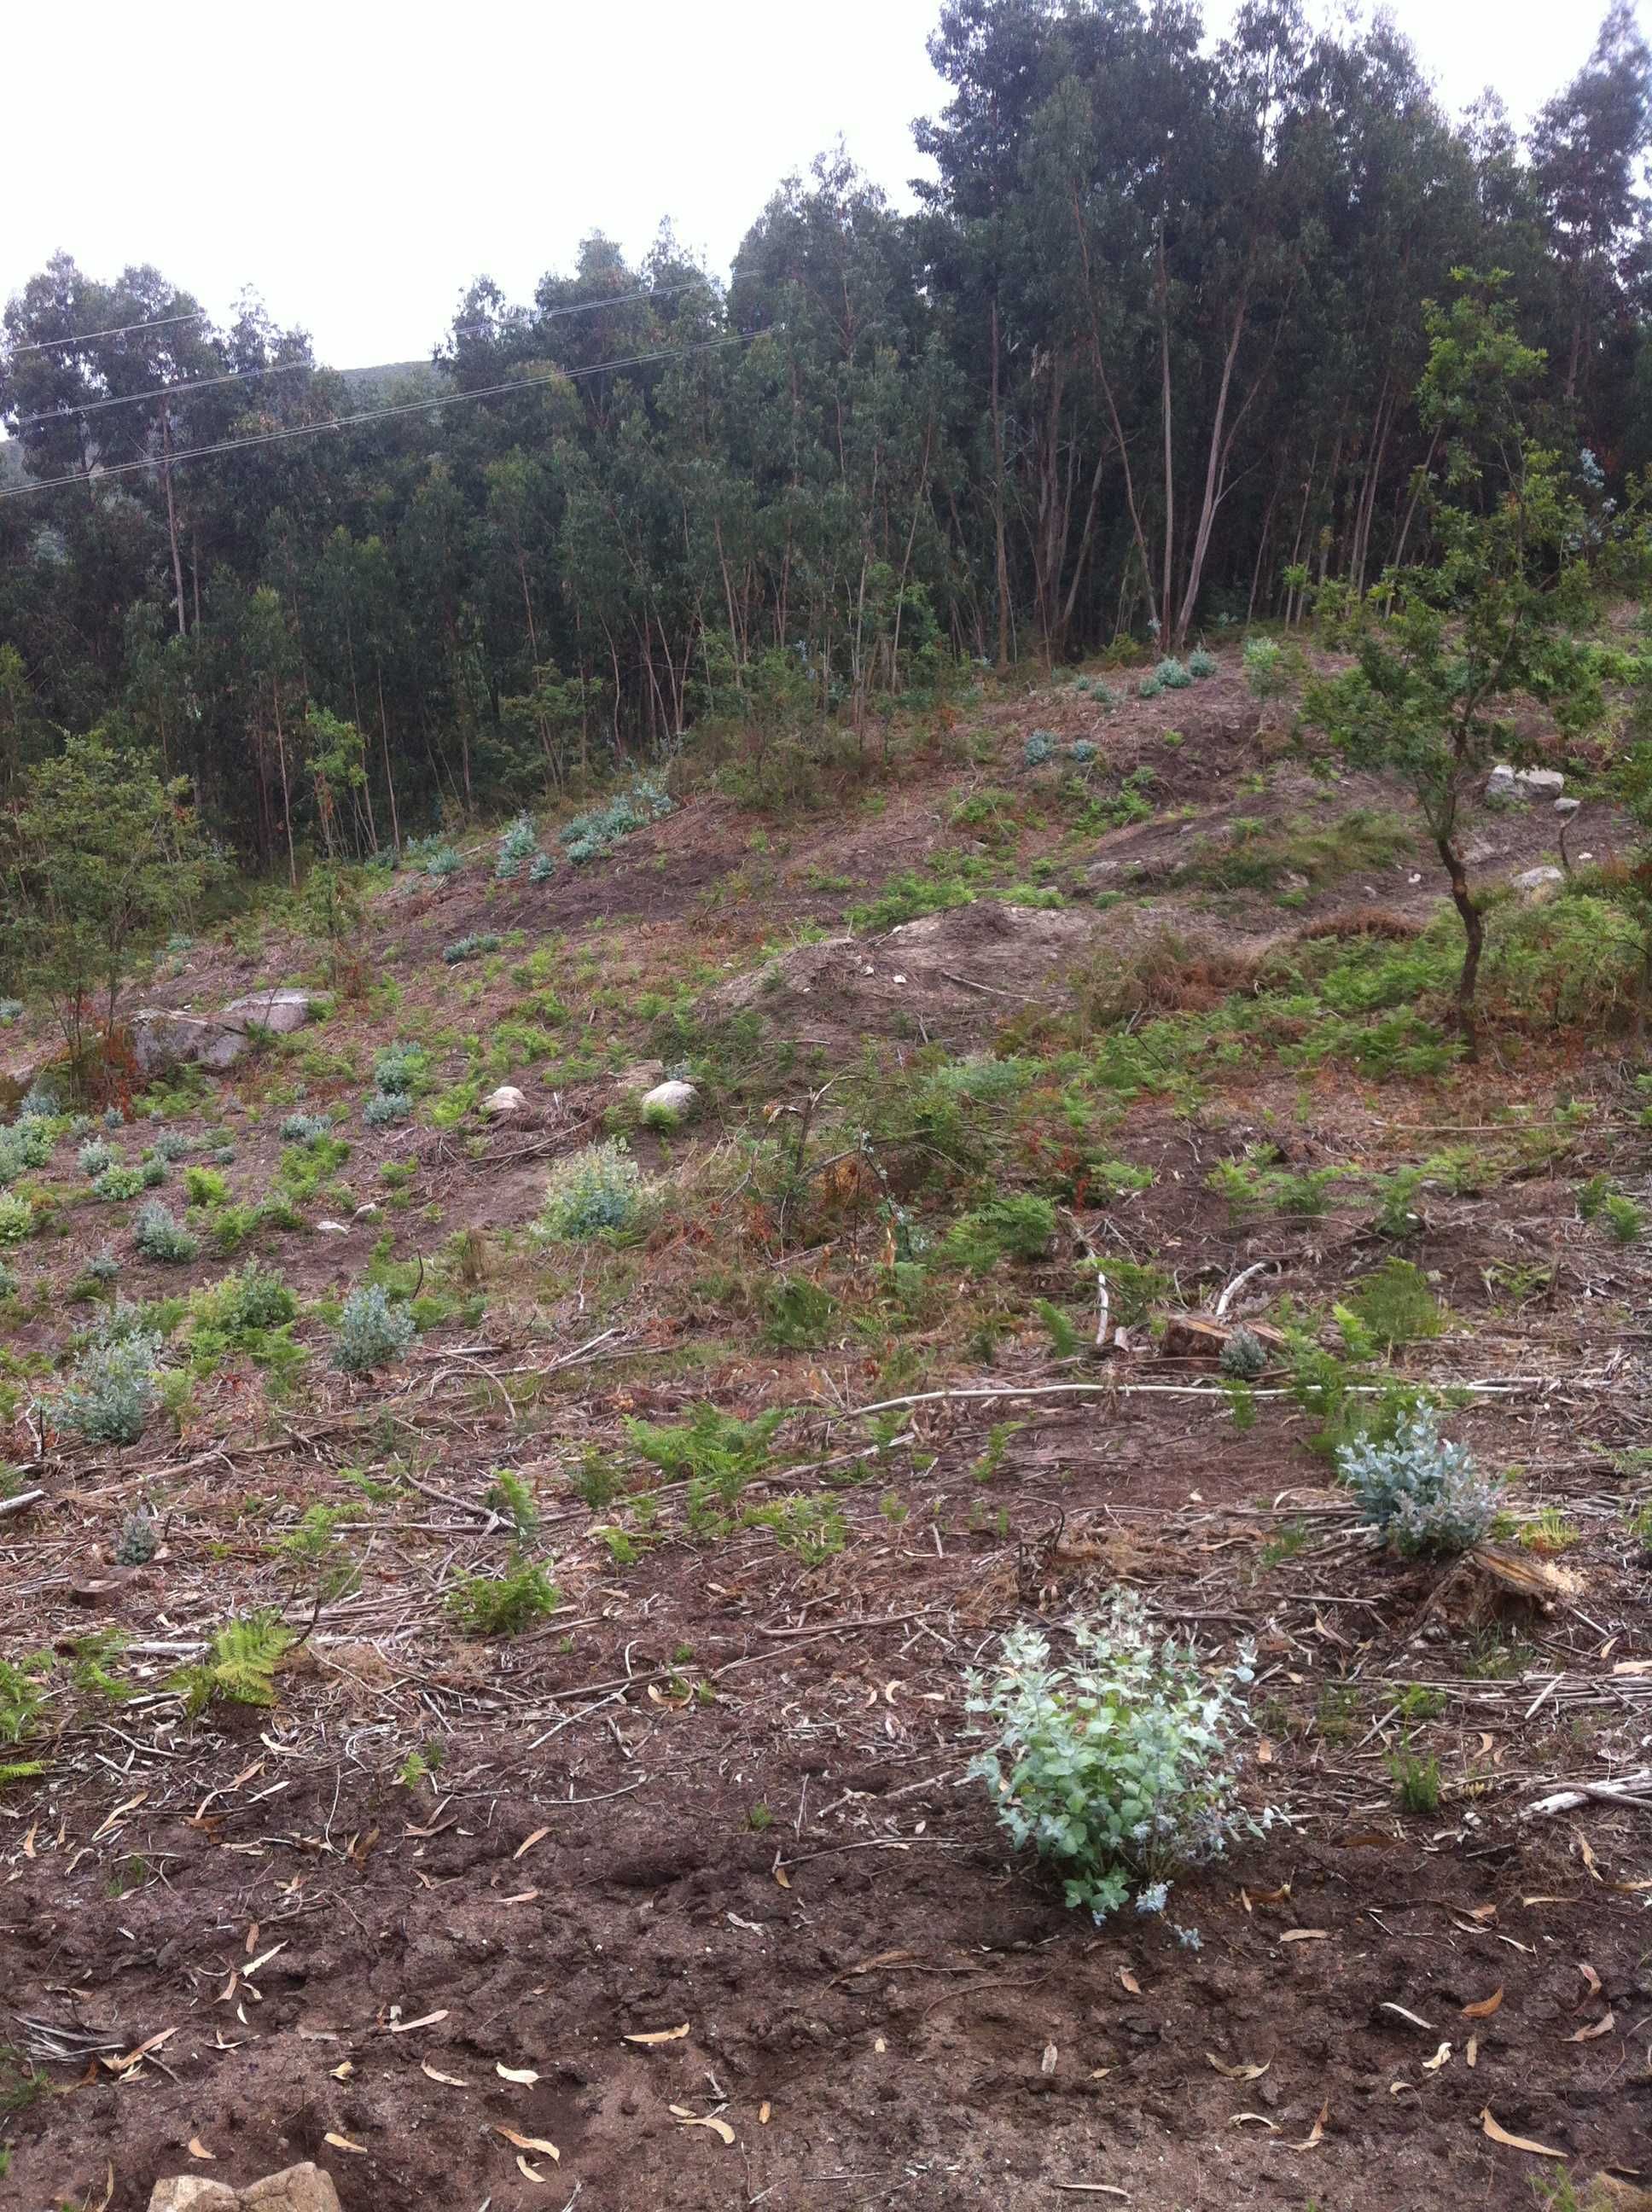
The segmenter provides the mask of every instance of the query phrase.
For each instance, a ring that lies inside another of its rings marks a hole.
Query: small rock
[[[349,1232],[349,1227],[344,1224],[331,1219],[323,1219],[317,1224],[317,1233],[337,1236],[348,1236]]]
[[[1542,866],[1524,871],[1512,878],[1512,888],[1521,892],[1527,902],[1539,902],[1552,895],[1554,890],[1565,880],[1562,870],[1556,866]]]
[[[236,2212],[240,2201],[233,2190],[217,2180],[195,2176],[181,2176],[156,2182],[149,2201],[149,2212]]]
[[[381,1210],[380,1206],[375,1202],[369,1201],[357,1207],[352,1216],[352,1221],[372,1220],[379,1218]]]
[[[643,1097],[639,1111],[645,1124],[659,1128],[673,1129],[693,1117],[699,1105],[699,1094],[694,1085],[680,1080],[667,1080],[656,1085]]]
[[[246,2212],[341,2212],[340,2201],[331,2179],[311,2161],[294,2166],[250,2185],[241,2192],[238,2202]]]
[[[525,1111],[528,1102],[522,1091],[516,1086],[506,1085],[496,1088],[483,1103],[481,1111],[490,1116],[511,1115]]]
[[[1570,818],[1580,811],[1582,802],[1575,797],[1563,797],[1553,801],[1553,810],[1556,814],[1564,818]]]
[[[1551,769],[1535,769],[1517,771],[1515,780],[1516,788],[1532,798],[1556,798],[1563,792],[1565,778],[1561,772]]]

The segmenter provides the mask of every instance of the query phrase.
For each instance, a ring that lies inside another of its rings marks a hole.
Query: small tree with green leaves
[[[112,1037],[121,989],[143,959],[190,919],[222,865],[201,834],[185,779],[163,780],[146,757],[118,754],[97,733],[69,738],[61,753],[31,770],[19,805],[0,821],[0,963],[45,994],[78,1079],[83,1081],[94,1042]]]
[[[1589,615],[1591,585],[1582,508],[1564,482],[1556,454],[1535,442],[1525,410],[1545,357],[1520,341],[1499,271],[1480,278],[1459,270],[1460,294],[1449,307],[1427,307],[1430,359],[1418,388],[1419,411],[1439,443],[1440,467],[1420,488],[1439,553],[1436,565],[1390,571],[1358,608],[1322,594],[1321,609],[1342,615],[1357,659],[1351,670],[1308,685],[1305,711],[1357,768],[1399,776],[1416,799],[1447,877],[1466,939],[1456,994],[1456,1022],[1471,1058],[1477,1053],[1476,985],[1484,945],[1484,917],[1464,860],[1465,821],[1482,778],[1514,735],[1508,708],[1518,694],[1537,701],[1568,733],[1593,726],[1604,714],[1598,658],[1580,633]]]

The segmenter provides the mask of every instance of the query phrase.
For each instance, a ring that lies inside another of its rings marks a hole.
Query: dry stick
[[[1220,1295],[1213,1310],[1213,1318],[1219,1321],[1224,1319],[1234,1297],[1247,1282],[1263,1271],[1278,1268],[1279,1263],[1272,1259],[1264,1259],[1249,1266],[1230,1281]]]
[[[0,1500],[0,1519],[21,1514],[46,1497],[45,1489],[36,1488],[21,1492],[11,1498]]]
[[[944,1389],[896,1397],[841,1413],[826,1412],[823,1418],[829,1421],[864,1418],[879,1412],[929,1402],[1033,1398],[1059,1395],[1090,1395],[1109,1397],[1139,1395],[1163,1395],[1200,1397],[1225,1408],[1229,1403],[1226,1395],[1213,1386],[1193,1384],[1119,1383],[1110,1382]],[[1506,1377],[1472,1382],[1448,1382],[1439,1387],[1487,1396],[1511,1395],[1522,1389],[1547,1388],[1551,1377]],[[1253,1389],[1254,1398],[1291,1398],[1296,1393],[1286,1388]],[[1569,1389],[1602,1389],[1613,1387],[1604,1382],[1570,1377]],[[1382,1395],[1383,1386],[1350,1386],[1349,1395]]]
[[[1519,1817],[1523,1820],[1572,1810],[1591,1801],[1614,1803],[1652,1812],[1652,1768],[1625,1778],[1620,1782],[1572,1783],[1556,1794],[1539,1801],[1524,1809]]]

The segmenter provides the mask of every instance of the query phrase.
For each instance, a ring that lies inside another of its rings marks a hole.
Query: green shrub
[[[118,1164],[103,1170],[92,1182],[91,1189],[94,1197],[104,1202],[125,1202],[139,1195],[145,1186],[140,1168]]]
[[[27,1200],[9,1192],[0,1193],[0,1246],[18,1244],[27,1240],[33,1231],[33,1208]]]
[[[780,1277],[765,1282],[761,1301],[764,1316],[762,1340],[774,1349],[809,1349],[820,1345],[836,1311],[836,1302],[829,1292],[804,1277]]]
[[[413,1319],[404,1308],[392,1305],[384,1289],[377,1284],[356,1288],[345,1300],[334,1338],[333,1364],[342,1371],[353,1376],[368,1375],[400,1359],[412,1344],[416,1332]]]
[[[444,963],[450,965],[458,964],[500,950],[502,940],[496,933],[473,933],[452,942],[444,948],[442,957]]]
[[[1436,1757],[1418,1758],[1411,1750],[1408,1740],[1405,1747],[1388,1761],[1394,1782],[1396,1798],[1401,1808],[1408,1813],[1431,1817],[1439,1812],[1442,1797],[1442,1774]]]
[[[1215,657],[1204,649],[1197,649],[1189,655],[1187,665],[1188,672],[1195,680],[1204,680],[1218,673],[1218,664]]]
[[[216,1699],[267,1709],[276,1704],[275,1671],[296,1639],[270,1613],[257,1613],[232,1619],[213,1632],[210,1657],[202,1662],[179,1670],[173,1685],[184,1692],[186,1713],[193,1718]]]
[[[159,1335],[140,1330],[94,1342],[77,1364],[70,1381],[50,1402],[55,1425],[88,1442],[122,1445],[137,1442],[159,1398],[156,1372],[162,1342]]]
[[[619,1234],[633,1226],[641,1211],[646,1188],[642,1171],[622,1138],[587,1146],[555,1165],[548,1179],[545,1200],[536,1225],[536,1234],[547,1241],[580,1242],[599,1236]]]
[[[1290,684],[1290,669],[1285,652],[1276,639],[1258,636],[1248,639],[1243,648],[1242,661],[1244,676],[1252,694],[1259,699],[1270,700],[1282,696]]]
[[[207,1208],[223,1206],[229,1198],[228,1187],[223,1176],[215,1170],[193,1165],[186,1170],[185,1175],[185,1194],[190,1204]]]
[[[124,1517],[112,1550],[115,1564],[125,1566],[143,1566],[154,1559],[160,1544],[160,1533],[154,1517],[147,1507],[140,1505]]]
[[[536,853],[538,846],[537,834],[531,817],[524,812],[509,824],[501,838],[498,848],[495,872],[496,879],[506,882],[516,879]]]
[[[105,1139],[100,1137],[92,1139],[79,1146],[76,1156],[76,1164],[79,1172],[90,1179],[100,1176],[117,1162],[118,1155]]]
[[[1388,1351],[1440,1334],[1445,1325],[1445,1316],[1423,1272],[1407,1261],[1391,1255],[1361,1280],[1335,1312],[1355,1357],[1367,1357],[1371,1349]]]
[[[382,1049],[374,1057],[374,1080],[380,1093],[415,1097],[428,1086],[428,1055],[422,1048],[404,1041]]]
[[[1053,1203],[1040,1197],[1021,1194],[993,1200],[962,1217],[950,1230],[942,1249],[942,1257],[975,1273],[987,1273],[1006,1261],[1032,1261],[1047,1256],[1054,1235],[1055,1216]]]
[[[1100,1621],[1074,1624],[1072,1662],[1053,1665],[1049,1643],[1042,1631],[1023,1624],[1005,1637],[993,1668],[968,1676],[966,1709],[988,1741],[969,1771],[988,1787],[998,1817],[1017,1845],[1029,1845],[1062,1875],[1068,1905],[1087,1909],[1098,1923],[1134,1895],[1138,1912],[1163,1912],[1171,1885],[1186,1867],[1223,1851],[1230,1840],[1256,1827],[1241,1808],[1234,1747],[1243,1721],[1242,1690],[1252,1679],[1250,1654],[1242,1646],[1238,1665],[1206,1670],[1192,1646],[1161,1639],[1134,1594],[1118,1594]]]
[[[1402,1554],[1456,1553],[1471,1548],[1488,1534],[1496,1515],[1496,1492],[1476,1473],[1466,1447],[1441,1439],[1433,1410],[1419,1407],[1401,1418],[1392,1438],[1364,1437],[1339,1447],[1335,1455],[1339,1472],[1381,1533]]]
[[[1611,1194],[1604,1200],[1603,1212],[1608,1231],[1616,1242],[1625,1244],[1638,1241],[1644,1231],[1644,1215],[1640,1206],[1625,1194]]]
[[[1178,690],[1189,687],[1193,680],[1193,675],[1179,659],[1169,657],[1159,661],[1152,673],[1163,690]]]
[[[329,1115],[297,1112],[285,1117],[280,1126],[280,1136],[282,1143],[307,1146],[330,1137],[332,1133],[332,1124]]]
[[[519,1559],[503,1575],[495,1577],[476,1573],[459,1577],[443,1599],[446,1610],[462,1632],[482,1638],[518,1635],[555,1612],[560,1603],[560,1593],[542,1566]]]
[[[1223,1346],[1218,1360],[1218,1367],[1224,1374],[1244,1382],[1254,1382],[1265,1372],[1269,1363],[1267,1351],[1260,1339],[1251,1331],[1242,1326],[1236,1328]]]
[[[412,1098],[405,1093],[379,1091],[371,1095],[362,1107],[362,1121],[367,1127],[381,1127],[410,1119],[413,1110]]]
[[[137,1249],[145,1258],[164,1264],[185,1264],[195,1259],[200,1248],[197,1237],[159,1202],[150,1201],[139,1209],[133,1228],[133,1242]]]
[[[707,1401],[696,1407],[688,1422],[678,1425],[653,1425],[634,1418],[626,1419],[625,1429],[635,1451],[672,1480],[686,1480],[689,1486],[689,1521],[695,1534],[720,1534],[727,1525],[722,1516],[732,1508],[747,1486],[769,1466],[773,1436],[785,1418],[784,1408],[772,1408],[748,1420],[725,1414]]]

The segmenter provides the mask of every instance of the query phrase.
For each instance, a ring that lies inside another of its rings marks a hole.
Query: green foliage
[[[150,1201],[139,1209],[133,1228],[133,1243],[142,1256],[161,1264],[181,1265],[194,1261],[199,1251],[197,1237],[157,1201]]]
[[[1006,1261],[1031,1261],[1046,1257],[1054,1239],[1055,1226],[1054,1207],[1048,1200],[1025,1194],[991,1200],[953,1223],[941,1251],[943,1258],[973,1273],[987,1274]]]
[[[1393,1256],[1385,1259],[1350,1291],[1345,1304],[1335,1310],[1350,1349],[1357,1358],[1369,1357],[1373,1350],[1388,1351],[1440,1334],[1446,1318],[1424,1273],[1411,1262]]]
[[[1433,1411],[1421,1407],[1403,1418],[1391,1439],[1365,1437],[1342,1446],[1336,1454],[1338,1470],[1381,1534],[1402,1554],[1450,1554],[1467,1550],[1487,1535],[1496,1515],[1496,1492],[1477,1475],[1467,1448],[1442,1439]]]
[[[525,812],[511,823],[500,839],[495,869],[495,878],[501,882],[514,881],[536,855],[538,849],[538,836],[531,817]]]
[[[404,1041],[381,1049],[374,1058],[374,1080],[380,1093],[395,1097],[415,1097],[429,1087],[428,1055],[422,1047]]]
[[[749,1420],[724,1413],[708,1401],[697,1404],[687,1423],[676,1425],[655,1425],[629,1417],[623,1425],[635,1453],[672,1480],[687,1480],[689,1523],[697,1534],[718,1534],[727,1526],[726,1518],[745,1490],[769,1465],[773,1437],[786,1417],[784,1408],[771,1408]]]
[[[805,1277],[783,1276],[768,1278],[762,1288],[762,1341],[775,1350],[815,1349],[822,1343],[836,1312],[836,1302],[829,1292]]]
[[[818,1567],[843,1551],[847,1540],[847,1523],[841,1509],[829,1500],[795,1495],[758,1507],[748,1509],[740,1516],[744,1526],[769,1528],[780,1547],[794,1553],[805,1568]]]
[[[1060,1359],[1070,1359],[1078,1356],[1083,1348],[1083,1340],[1066,1315],[1048,1299],[1041,1298],[1036,1302],[1035,1310],[1048,1333],[1054,1354]]]
[[[0,1246],[18,1244],[27,1240],[33,1233],[34,1219],[33,1208],[27,1199],[10,1192],[0,1192]]]
[[[332,1363],[341,1372],[357,1376],[372,1374],[402,1359],[417,1334],[413,1318],[404,1307],[392,1305],[385,1290],[377,1284],[357,1287],[345,1299],[334,1335]]]
[[[1192,672],[1178,658],[1169,657],[1158,662],[1153,672],[1153,677],[1161,690],[1179,690],[1189,687],[1194,679]]]
[[[1611,1194],[1605,1199],[1602,1210],[1606,1226],[1614,1241],[1625,1244],[1637,1242],[1644,1231],[1645,1216],[1642,1208],[1624,1194]]]
[[[192,915],[222,866],[197,827],[185,779],[164,780],[143,757],[115,750],[100,733],[65,738],[59,750],[32,766],[20,802],[0,819],[0,964],[26,974],[50,1004],[77,1081],[87,1074],[94,1036],[112,1038],[120,992],[143,959]]]
[[[550,1242],[584,1242],[598,1236],[619,1236],[635,1225],[641,1211],[646,1188],[642,1170],[622,1138],[587,1146],[555,1165],[548,1179],[545,1200],[536,1224],[538,1236]]]
[[[233,1617],[212,1632],[209,1657],[179,1671],[173,1685],[183,1692],[185,1713],[193,1719],[216,1700],[268,1709],[276,1704],[275,1673],[296,1638],[268,1611]]]
[[[1139,1911],[1163,1912],[1170,1886],[1186,1867],[1217,1852],[1250,1824],[1240,1809],[1234,1749],[1242,1721],[1242,1687],[1252,1677],[1247,1652],[1235,1668],[1205,1669],[1191,1646],[1157,1640],[1134,1594],[1119,1594],[1099,1621],[1074,1624],[1072,1662],[1054,1665],[1046,1635],[1025,1624],[1006,1635],[991,1669],[968,1676],[966,1709],[988,1741],[969,1770],[989,1788],[999,1820],[1017,1845],[1029,1845],[1061,1875],[1067,1905],[1086,1908],[1098,1922],[1135,1894]]]
[[[122,1445],[137,1442],[158,1400],[157,1369],[162,1344],[160,1335],[140,1329],[94,1340],[76,1366],[71,1379],[50,1403],[55,1426],[88,1442]]]
[[[471,933],[444,947],[442,957],[444,963],[449,965],[459,964],[498,951],[503,940],[496,934],[489,933]]]
[[[1194,680],[1204,680],[1218,673],[1219,665],[1213,655],[1200,648],[1189,654],[1187,663],[1187,672]]]
[[[1434,1757],[1419,1758],[1407,1747],[1389,1758],[1388,1765],[1394,1782],[1396,1799],[1402,1811],[1418,1815],[1434,1817],[1440,1809],[1442,1784],[1438,1760]]]
[[[1254,1382],[1266,1371],[1269,1363],[1269,1355],[1261,1340],[1250,1330],[1242,1326],[1236,1328],[1223,1346],[1218,1359],[1218,1367],[1223,1373],[1243,1382]]]
[[[115,1564],[125,1566],[146,1565],[155,1556],[160,1544],[160,1533],[153,1516],[146,1507],[139,1506],[124,1516],[113,1548]]]
[[[286,1116],[280,1124],[279,1133],[283,1144],[308,1146],[330,1138],[332,1133],[332,1123],[329,1115],[297,1112]]]
[[[510,1522],[518,1544],[525,1547],[537,1536],[539,1522],[538,1510],[531,1492],[519,1476],[508,1468],[496,1468],[487,1500],[491,1510]]]
[[[343,1534],[359,1509],[317,1504],[307,1508],[295,1528],[281,1539],[276,1547],[277,1556],[303,1587],[321,1603],[331,1603],[360,1587],[360,1567]]]
[[[1291,672],[1287,652],[1277,639],[1266,636],[1254,636],[1247,640],[1242,651],[1242,666],[1246,682],[1254,696],[1265,701],[1282,696],[1290,685]]]
[[[660,779],[639,776],[602,806],[592,808],[573,817],[557,834],[571,860],[577,864],[587,862],[612,850],[622,839],[671,812],[673,805]]]
[[[520,1634],[556,1611],[561,1595],[542,1566],[519,1559],[503,1575],[491,1577],[478,1573],[460,1577],[446,1594],[443,1606],[460,1632],[479,1638],[510,1637]]]
[[[223,1176],[215,1170],[192,1165],[185,1170],[184,1181],[186,1198],[191,1205],[208,1208],[220,1206],[228,1202],[229,1194],[228,1184]]]

